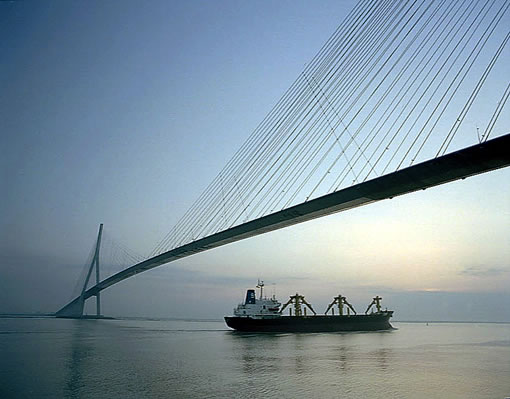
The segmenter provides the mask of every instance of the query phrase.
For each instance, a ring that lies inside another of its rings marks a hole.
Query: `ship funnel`
[[[245,305],[246,304],[255,304],[255,290],[253,289],[248,289],[246,295]]]

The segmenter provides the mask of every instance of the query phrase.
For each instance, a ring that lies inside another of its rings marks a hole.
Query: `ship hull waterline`
[[[393,329],[389,321],[393,313],[392,311],[388,311],[374,314],[362,315],[351,315],[335,316],[331,315],[309,316],[284,316],[272,318],[257,318],[230,316],[225,316],[225,321],[228,327],[241,332],[331,332],[354,331],[371,331],[388,330]]]

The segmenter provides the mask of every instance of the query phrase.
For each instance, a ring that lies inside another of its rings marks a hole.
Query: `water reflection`
[[[292,343],[291,350],[292,355],[291,359],[289,366],[292,367],[293,365],[293,369],[298,376],[302,376],[308,373],[308,368],[312,363],[309,356],[308,352],[309,344],[311,336],[307,336],[307,334],[296,334],[291,336],[292,338]]]
[[[343,384],[345,388],[353,388],[356,376],[363,374],[367,368],[377,375],[386,374],[392,370],[392,359],[394,355],[388,333],[373,332],[365,333],[353,333],[291,334],[254,334],[230,332],[225,335],[233,352],[232,360],[242,372],[246,378],[264,377],[266,380],[272,372],[286,379],[289,384],[303,384],[314,374],[314,383],[321,379],[325,385]]]
[[[250,334],[234,332],[228,332],[227,336],[231,342],[234,359],[238,363],[245,374],[262,373],[279,372],[281,364],[278,357],[279,347],[279,334]]]
[[[352,360],[353,354],[351,348],[348,347],[344,345],[337,347],[336,350],[336,354],[337,360],[336,364],[338,369],[343,372],[348,371],[351,369],[349,361]]]
[[[382,348],[371,352],[371,356],[377,363],[378,368],[383,371],[387,371],[390,365],[388,361],[392,354],[392,350],[388,348]]]
[[[84,377],[86,373],[88,360],[94,357],[95,354],[93,346],[87,338],[94,329],[94,322],[90,320],[72,320],[72,333],[70,339],[70,352],[66,364],[66,368],[69,372],[65,382],[65,397],[78,397],[82,396],[82,391],[86,384]]]
[[[130,321],[104,322],[73,320],[67,337],[68,347],[64,360],[65,373],[63,389],[65,397],[81,397],[105,387],[128,393],[133,390],[164,393],[170,392],[183,397],[199,397],[206,394],[215,397],[209,387],[215,386],[214,377],[221,369],[224,382],[221,389],[230,384],[233,390],[240,390],[239,381],[244,381],[246,393],[264,397],[270,386],[279,386],[289,390],[299,392],[303,397],[316,394],[312,387],[319,385],[328,392],[341,388],[342,393],[354,389],[362,382],[357,378],[369,371],[376,374],[385,373],[391,368],[392,351],[388,348],[388,335],[376,333],[242,333],[208,328],[202,324],[196,326],[189,323],[183,326],[181,322],[134,322]],[[201,380],[200,387],[196,385],[197,380]]]

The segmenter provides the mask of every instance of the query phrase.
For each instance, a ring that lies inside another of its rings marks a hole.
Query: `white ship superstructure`
[[[263,292],[264,283],[260,280],[256,288],[260,288],[260,295],[258,299],[256,297],[255,290],[251,289],[247,290],[245,302],[240,304],[233,310],[234,316],[238,317],[261,318],[277,318],[282,316],[279,310],[281,303],[276,299],[274,295],[270,298],[264,297]]]

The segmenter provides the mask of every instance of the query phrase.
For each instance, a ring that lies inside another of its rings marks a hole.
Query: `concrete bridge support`
[[[80,295],[71,302],[55,313],[55,317],[68,318],[82,318],[83,315],[85,300],[89,297],[85,295],[87,288],[93,269],[96,268],[96,285],[100,282],[99,263],[99,258],[102,235],[103,228],[103,224],[100,224],[94,252],[94,256],[90,265],[82,290]],[[96,317],[101,317],[100,302],[100,291],[95,294],[96,298]]]

